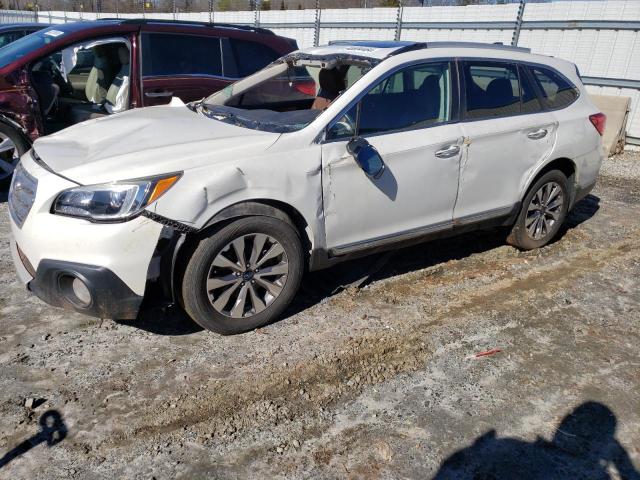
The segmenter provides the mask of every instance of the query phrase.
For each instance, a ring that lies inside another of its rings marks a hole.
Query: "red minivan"
[[[173,21],[132,19],[126,20],[106,19],[95,21],[53,25],[16,41],[0,49],[0,183],[7,183],[20,157],[35,139],[82,121],[117,113],[128,109],[167,103],[175,96],[186,102],[200,99],[262,68],[281,56],[298,48],[295,40],[278,36],[266,29],[232,25]]]

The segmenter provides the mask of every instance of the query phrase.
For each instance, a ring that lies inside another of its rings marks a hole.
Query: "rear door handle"
[[[547,135],[548,131],[545,129],[541,129],[534,131],[527,134],[527,137],[534,140],[541,139],[545,137]]]
[[[170,91],[163,91],[159,92],[145,92],[145,96],[151,98],[168,97],[173,96],[174,92]]]
[[[455,156],[459,154],[460,150],[460,146],[453,144],[455,145],[449,145],[442,149],[435,152],[435,156],[439,158],[450,158]]]

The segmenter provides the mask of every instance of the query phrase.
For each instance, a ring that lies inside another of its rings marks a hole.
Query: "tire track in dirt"
[[[544,295],[568,285],[586,275],[602,269],[612,261],[625,261],[640,258],[640,229],[633,229],[625,240],[594,250],[582,249],[549,264],[537,265],[520,276],[503,272],[503,278],[477,289],[472,285],[457,294],[458,299],[436,312],[433,317],[426,319],[414,314],[412,319],[404,314],[403,328],[396,331],[375,333],[349,339],[329,353],[291,367],[263,369],[259,380],[244,372],[234,381],[218,381],[201,391],[186,392],[173,411],[158,412],[151,416],[154,421],[133,427],[131,431],[120,431],[99,446],[125,446],[129,440],[139,442],[141,437],[148,437],[173,435],[188,426],[201,434],[209,434],[219,442],[231,443],[246,431],[272,428],[280,423],[311,416],[318,425],[323,422],[321,410],[354,397],[365,386],[383,382],[401,373],[414,371],[422,367],[433,351],[429,341],[431,330],[442,324],[452,330],[454,343],[461,333],[453,331],[471,315],[491,310],[505,316],[530,294]],[[375,292],[368,292],[364,295],[375,296]],[[312,435],[313,429],[306,433]]]

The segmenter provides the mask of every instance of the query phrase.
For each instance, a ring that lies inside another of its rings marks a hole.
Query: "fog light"
[[[67,301],[76,306],[82,308],[86,308],[90,306],[92,302],[91,292],[87,286],[81,279],[71,275],[65,274],[59,277],[59,287],[62,294]]]
[[[91,294],[89,290],[83,281],[78,278],[74,278],[72,284],[72,290],[79,303],[83,306],[89,306],[92,299]]]

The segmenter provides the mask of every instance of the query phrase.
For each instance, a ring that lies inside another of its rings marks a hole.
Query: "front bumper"
[[[144,297],[136,295],[122,280],[110,270],[102,267],[57,260],[50,260],[46,259],[40,261],[35,278],[28,283],[28,288],[43,301],[51,305],[77,311],[84,314],[100,318],[131,319],[135,318]],[[90,295],[90,301],[81,304],[75,297],[71,284],[72,279],[79,279],[83,283]]]
[[[11,249],[14,262],[20,280],[41,299],[52,305],[71,309],[90,315],[105,318],[135,318],[139,306],[145,293],[149,269],[163,226],[157,222],[141,216],[126,222],[105,224],[51,214],[51,205],[60,191],[75,185],[71,182],[48,171],[35,163],[27,153],[21,160],[24,168],[39,181],[32,207],[21,228],[9,217],[13,237]],[[68,281],[69,277],[81,279],[91,295],[91,302],[75,302],[68,295]]]

